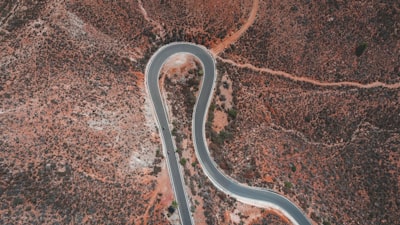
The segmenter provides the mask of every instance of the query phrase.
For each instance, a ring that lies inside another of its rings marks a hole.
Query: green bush
[[[296,172],[297,169],[295,165],[291,163],[290,165],[291,167],[292,172]]]
[[[180,163],[182,166],[185,166],[187,161],[185,158],[181,158]]]
[[[209,108],[208,115],[208,122],[212,122],[214,119],[214,111],[216,106],[214,105],[216,104],[211,104]]]
[[[236,110],[232,108],[233,109],[230,109],[228,110],[228,114],[230,118],[235,119],[237,115],[237,111]]]
[[[211,134],[211,141],[216,144],[220,145],[224,143],[224,141],[231,138],[232,136],[232,134],[230,132],[222,130],[223,131],[221,131],[217,134],[216,132],[212,131]]]
[[[177,129],[175,127],[171,130],[173,131],[171,132],[173,136],[177,136]]]
[[[24,203],[24,200],[22,198],[18,197],[17,197],[13,199],[13,204],[12,202],[13,207],[17,207],[16,206]]]
[[[284,182],[284,187],[288,189],[292,188],[293,186],[293,184],[291,182],[287,181]]]
[[[171,206],[176,209],[178,206],[177,200],[176,202],[175,200],[173,201],[172,202]]]
[[[358,45],[355,51],[356,56],[359,57],[362,55],[365,50],[367,46],[367,43],[362,43]]]
[[[222,130],[222,131],[219,132],[219,137],[223,140],[221,141],[225,141],[227,139],[231,138],[232,136],[230,132]]]

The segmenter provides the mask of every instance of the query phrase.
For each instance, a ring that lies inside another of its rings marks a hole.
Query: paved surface
[[[217,188],[229,195],[243,202],[259,206],[269,206],[278,209],[283,213],[295,224],[311,224],[302,211],[286,198],[278,194],[271,191],[250,187],[240,184],[223,174],[217,167],[215,163],[211,158],[206,143],[205,134],[204,130],[207,112],[210,102],[215,83],[216,75],[215,63],[213,58],[206,49],[200,46],[187,43],[174,43],[161,48],[153,55],[148,64],[146,70],[146,83],[148,91],[151,96],[159,125],[161,136],[163,140],[164,153],[169,150],[167,159],[169,166],[170,174],[179,208],[182,224],[193,224],[193,222],[183,186],[182,176],[179,171],[178,162],[174,150],[171,131],[168,128],[168,122],[165,108],[161,98],[158,80],[160,71],[163,64],[171,55],[183,52],[192,54],[199,58],[202,63],[204,73],[202,86],[194,111],[192,125],[192,133],[197,157],[205,173]]]

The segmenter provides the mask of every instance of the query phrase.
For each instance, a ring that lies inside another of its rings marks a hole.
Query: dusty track
[[[211,49],[211,51],[214,55],[218,55],[220,53],[227,47],[231,44],[238,40],[244,32],[246,32],[249,27],[253,24],[256,18],[257,13],[259,6],[259,0],[254,0],[253,3],[252,9],[249,15],[249,17],[245,24],[236,32],[232,35],[226,38],[220,43],[218,45]]]
[[[235,66],[241,68],[245,68],[253,70],[259,72],[263,72],[268,73],[272,75],[283,77],[291,80],[296,81],[308,83],[318,86],[331,87],[336,87],[347,86],[351,87],[364,88],[364,89],[380,87],[391,89],[395,89],[400,88],[400,83],[388,84],[377,81],[372,83],[364,84],[356,82],[347,81],[339,82],[324,82],[305,77],[301,77],[293,75],[283,71],[277,71],[267,68],[259,68],[247,63],[246,64],[242,64],[234,62],[233,60],[221,58],[222,57],[217,56],[217,59]]]
[[[371,83],[365,84],[360,83],[356,82],[347,81],[339,82],[324,82],[305,77],[301,77],[293,75],[283,71],[278,71],[272,70],[268,68],[259,68],[247,63],[243,64],[237,63],[229,59],[225,59],[218,56],[216,56],[220,53],[231,44],[238,40],[241,36],[254,22],[256,18],[259,5],[259,0],[254,0],[251,12],[250,11],[249,17],[245,24],[236,32],[232,35],[226,38],[220,43],[218,45],[211,49],[211,51],[217,59],[230,64],[236,66],[240,68],[245,68],[260,72],[264,72],[268,73],[272,75],[280,76],[291,80],[296,81],[308,83],[318,86],[331,87],[337,87],[346,86],[366,89],[371,88],[381,87],[391,89],[396,89],[400,88],[400,83],[388,84],[377,81]]]
[[[152,19],[148,16],[147,12],[143,6],[143,4],[141,0],[138,0],[138,4],[141,12],[146,21],[148,22],[158,29],[159,31],[160,36],[164,37],[165,36],[165,32],[163,28],[160,23]]]

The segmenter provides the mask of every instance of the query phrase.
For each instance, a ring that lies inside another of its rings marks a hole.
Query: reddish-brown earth
[[[276,216],[276,212],[267,211],[238,202],[219,191],[215,188],[204,174],[196,158],[191,137],[191,119],[196,96],[201,80],[202,72],[199,68],[200,64],[192,56],[181,54],[168,60],[163,69],[163,73],[161,81],[164,91],[169,113],[172,124],[172,133],[175,137],[177,148],[177,153],[181,160],[182,169],[185,175],[185,181],[191,205],[195,216],[194,220],[196,224],[258,224],[253,221],[264,221],[276,224],[287,224],[287,218]],[[231,81],[226,77],[222,75],[221,82],[227,82],[218,92],[225,96],[224,100],[216,100],[223,103],[230,107],[229,102],[232,99],[230,95],[232,89],[230,85]],[[208,122],[208,128],[215,127],[217,130],[220,126],[225,127],[226,121],[221,121],[217,126],[213,126]],[[215,109],[219,113],[224,114],[224,111]]]
[[[207,127],[211,151],[220,167],[229,175],[244,183],[271,188],[287,196],[304,209],[316,224],[397,224],[399,216],[400,157],[399,28],[399,4],[395,2],[367,1],[256,1],[245,0],[223,1],[168,0],[130,1],[61,1],[10,0],[0,2],[0,224],[34,223],[39,224],[69,223],[76,224],[160,224],[175,223],[177,214],[168,218],[167,209],[173,199],[154,119],[144,85],[144,68],[151,54],[161,45],[175,41],[189,41],[205,45],[218,55],[218,84]],[[181,144],[182,157],[186,159],[185,172],[186,184],[193,203],[196,222],[200,224],[258,224],[266,221],[271,224],[287,224],[285,220],[268,211],[240,204],[215,189],[204,175],[195,158],[190,137],[190,117],[199,80],[192,79],[197,70],[194,66],[191,70],[176,70],[177,77],[189,76],[181,81],[172,79],[164,85],[174,122],[175,132]]]
[[[237,180],[251,185],[268,187],[286,195],[304,209],[314,222],[330,224],[396,224],[400,215],[398,197],[400,182],[399,152],[400,146],[400,93],[399,52],[394,49],[399,49],[399,5],[395,3],[329,1],[318,3],[307,1],[282,1],[273,3],[261,2],[257,19],[242,37],[223,52],[218,58],[218,70],[220,74],[228,74],[233,83],[233,114],[224,134],[224,139],[213,138],[221,144],[211,145],[213,154],[220,167]],[[365,51],[361,53],[356,49],[366,43]],[[221,108],[220,104],[215,100],[215,108]]]
[[[166,210],[173,198],[163,159],[154,120],[144,87],[144,68],[151,54],[160,46],[171,41],[191,39],[209,45],[220,40],[244,23],[252,3],[247,1],[231,1],[228,5],[222,1],[211,3],[200,10],[198,1],[194,1],[184,4],[171,1],[41,1],[14,0],[0,2],[0,211],[0,224],[30,223],[51,224],[57,223],[120,224],[128,223],[143,224],[162,224],[169,223]],[[197,26],[187,27],[187,21],[192,21]],[[203,14],[207,16],[200,21],[196,19]]]
[[[241,36],[241,35],[245,33],[249,27],[253,24],[256,18],[258,9],[259,9],[259,0],[253,0],[253,3],[252,8],[249,14],[248,18],[245,23],[241,26],[239,30],[234,32],[230,34],[219,43],[211,49],[211,52],[216,55],[220,53],[231,44],[232,44],[238,40]]]
[[[125,8],[112,3],[83,7],[74,2],[54,1],[48,3],[41,1],[7,1],[1,3],[0,70],[0,201],[0,224],[50,224],[59,223],[120,224],[144,221],[143,215],[162,214],[171,202],[160,201],[157,207],[148,209],[153,202],[149,201],[159,182],[153,168],[161,162],[161,158],[156,156],[159,140],[143,87],[143,78],[134,62],[141,58],[147,42],[142,34],[136,41],[136,46],[131,44],[130,36],[127,31],[141,33],[130,26],[144,21],[139,11],[132,14],[130,22],[118,17],[114,13]],[[114,23],[113,30],[105,23],[88,14],[89,10],[98,16],[101,11],[110,25]],[[158,216],[156,222],[166,222],[166,218]],[[164,196],[172,195],[170,191],[159,191]]]

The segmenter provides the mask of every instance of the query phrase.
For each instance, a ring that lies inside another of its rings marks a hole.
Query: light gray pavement
[[[168,121],[165,107],[161,98],[158,79],[160,71],[165,61],[174,54],[179,53],[188,53],[197,57],[202,63],[204,73],[201,90],[197,100],[193,114],[192,129],[192,136],[197,157],[205,173],[216,187],[225,193],[245,203],[263,207],[269,207],[274,208],[280,211],[291,220],[294,224],[307,225],[311,223],[300,209],[286,198],[272,191],[247,186],[239,183],[222,173],[217,167],[214,161],[211,159],[205,137],[205,124],[207,112],[214,88],[216,77],[215,61],[212,55],[204,47],[188,43],[173,43],[160,48],[151,58],[146,68],[146,86],[151,97],[156,115],[163,144],[164,152],[167,158],[170,174],[179,208],[182,224],[193,224],[193,220],[189,210],[189,206],[183,184],[183,180],[179,170],[178,161],[175,154],[171,131],[168,128]],[[166,153],[169,149],[170,153]]]

